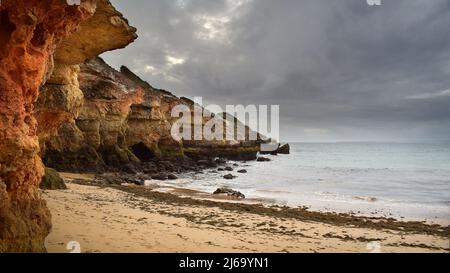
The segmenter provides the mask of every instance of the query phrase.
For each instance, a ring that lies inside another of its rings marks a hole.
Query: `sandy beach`
[[[188,198],[181,198],[172,194],[156,192],[137,186],[102,187],[70,183],[71,179],[79,178],[90,179],[90,176],[63,174],[67,182],[68,190],[42,191],[52,214],[53,229],[46,241],[46,251],[67,253],[67,243],[72,241],[79,242],[82,252],[239,252],[414,252],[449,252],[448,228],[441,228],[418,223],[399,223],[392,220],[374,219],[307,212],[270,208],[254,205],[212,201],[201,201]]]

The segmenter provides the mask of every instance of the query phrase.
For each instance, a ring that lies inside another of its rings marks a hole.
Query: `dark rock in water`
[[[276,150],[274,151],[260,151],[259,153],[262,155],[278,155],[278,151]]]
[[[151,176],[152,179],[157,180],[166,180],[168,179],[168,175],[164,173],[161,173]]]
[[[240,166],[236,163],[234,163],[233,166],[237,167]]]
[[[271,159],[264,157],[258,157],[257,161],[260,162],[266,162],[271,161]]]
[[[277,151],[280,145],[279,143],[275,143],[271,142],[269,143],[265,143],[263,148],[263,146],[260,147],[259,155],[277,155],[278,153]]]
[[[64,181],[56,170],[50,168],[46,168],[45,170],[45,174],[42,178],[40,185],[40,189],[52,190],[67,189],[66,185],[65,185]]]
[[[198,160],[197,163],[199,165],[205,165],[205,166],[209,164],[209,161],[207,160]]]
[[[233,171],[233,168],[229,167],[227,167],[223,170],[228,171]]]
[[[126,173],[132,174],[136,174],[137,172],[137,171],[134,165],[130,163],[128,164],[127,164],[122,167],[122,171]]]
[[[125,179],[124,177],[124,182],[137,185],[142,186],[146,183],[144,183],[145,179],[144,178],[136,177],[126,177]]]
[[[285,144],[281,146],[280,146],[277,151],[280,154],[290,154],[290,146],[289,144]]]
[[[167,178],[170,180],[176,180],[179,178],[177,176],[173,174],[169,174]]]
[[[228,174],[222,177],[225,179],[226,179],[230,180],[235,178],[237,177],[231,174]]]
[[[217,167],[217,163],[215,161],[209,160],[199,160],[198,159],[197,164],[201,166],[212,167]]]
[[[210,161],[208,165],[207,166],[207,167],[214,168],[218,166],[218,164],[214,161]]]
[[[247,173],[247,170],[243,169],[241,170],[236,171],[239,173]]]
[[[219,188],[212,194],[226,194],[228,196],[243,199],[245,198],[245,195],[238,191],[233,190],[229,188]]]
[[[219,168],[216,170],[221,172],[226,170],[223,168]]]
[[[282,145],[278,144],[278,147],[274,146],[272,151],[260,151],[259,154],[264,155],[271,155],[286,154],[290,154],[290,146],[291,145],[287,144]]]
[[[249,143],[245,146],[235,145],[226,146],[210,145],[207,144],[203,145],[195,145],[184,143],[184,147],[183,149],[184,155],[194,160],[202,160],[213,157],[225,158],[228,160],[240,161],[249,160],[255,160],[258,152],[261,146],[254,143]]]
[[[214,161],[218,164],[226,164],[227,162],[227,160],[222,158],[219,158]]]

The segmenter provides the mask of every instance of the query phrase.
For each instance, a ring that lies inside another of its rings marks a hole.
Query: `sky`
[[[369,6],[365,0],[205,0],[112,0],[113,5],[138,29],[139,38],[126,48],[103,54],[103,58],[115,68],[125,65],[154,87],[166,89],[178,96],[194,97],[201,96],[205,104],[280,105],[280,141],[319,142],[365,141],[394,142],[450,141],[450,0],[382,0],[382,6]]]

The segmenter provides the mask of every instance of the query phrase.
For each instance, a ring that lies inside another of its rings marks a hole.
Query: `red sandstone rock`
[[[40,196],[38,188],[43,172],[43,168],[39,154],[37,131],[37,124],[33,114],[33,104],[37,98],[39,89],[48,72],[48,63],[59,41],[68,34],[74,32],[82,21],[92,16],[92,7],[95,3],[91,1],[83,1],[81,6],[68,6],[65,1],[55,0],[3,0],[0,7],[0,189],[0,252],[33,251],[45,251],[44,240],[51,228],[50,215],[45,202]]]
[[[43,167],[39,154],[38,134],[43,138],[47,137],[61,126],[77,117],[84,101],[78,82],[78,64],[105,51],[123,47],[136,39],[136,29],[130,27],[120,13],[106,0],[82,0],[80,5],[68,5],[66,1],[58,0],[3,0],[0,6],[0,155],[0,252],[31,251],[44,251],[44,240],[51,227],[50,214],[39,194],[38,188],[43,172]],[[41,87],[42,93],[35,105]],[[38,129],[36,116],[40,124]],[[105,38],[99,42],[100,36]],[[98,35],[95,40],[91,38]]]

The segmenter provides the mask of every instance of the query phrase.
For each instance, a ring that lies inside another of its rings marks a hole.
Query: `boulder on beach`
[[[230,189],[231,188],[222,187],[224,188],[219,188],[212,194],[225,194],[230,197],[236,197],[234,198],[244,199],[245,197],[245,195],[238,191]]]
[[[247,173],[247,170],[243,169],[241,170],[236,171],[239,173]]]
[[[65,185],[64,181],[56,170],[49,168],[45,168],[45,174],[42,178],[40,185],[40,189],[52,190],[67,189],[66,185]]]
[[[176,180],[179,178],[177,176],[173,174],[169,174],[167,178],[170,180]]]
[[[230,180],[235,178],[237,177],[231,174],[228,174],[222,177],[225,179],[226,179]]]
[[[164,173],[158,173],[160,174],[153,175],[151,178],[155,180],[166,180],[168,179],[168,175]]]
[[[272,160],[270,158],[262,157],[258,157],[257,160],[259,162],[267,162]]]

